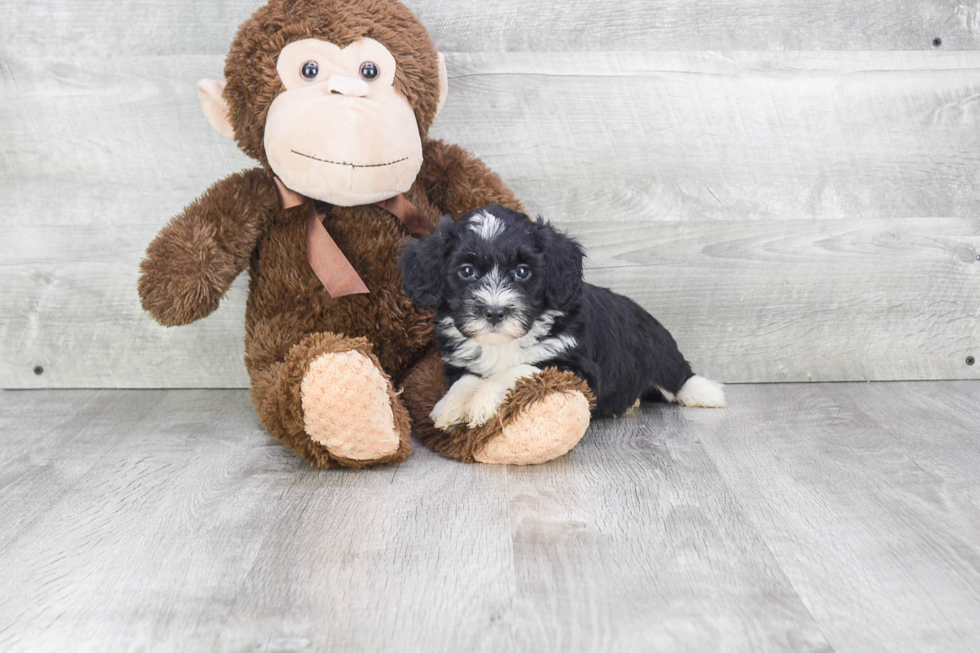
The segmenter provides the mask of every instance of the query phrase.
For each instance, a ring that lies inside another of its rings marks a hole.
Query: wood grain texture
[[[0,648],[6,651],[83,649],[282,650],[381,651],[500,651],[704,650],[705,646],[735,651],[827,650],[826,641],[691,432],[686,433],[680,411],[665,411],[651,422],[643,415],[597,424],[584,447],[556,463],[528,470],[458,464],[420,449],[406,465],[356,473],[312,471],[269,439],[251,417],[246,393],[213,391],[129,392],[56,392],[0,393],[1,413],[62,415],[75,409],[90,416],[81,434],[60,419],[36,421],[34,437],[57,452],[0,477],[22,494],[37,490],[58,499],[36,506],[22,500],[0,504],[0,570],[6,586],[0,598]],[[0,433],[0,461],[19,449],[18,419]],[[122,405],[135,408],[126,419],[115,413]]]
[[[407,0],[406,4],[424,21],[438,47],[446,52],[471,51],[750,50],[929,50],[935,37],[943,38],[943,48],[976,49],[980,43],[980,10],[975,3],[961,0],[828,0],[819,4],[802,0],[756,0],[752,2],[663,0],[579,0],[557,3],[541,0],[501,0],[491,3],[459,3],[446,0]],[[0,3],[0,45],[31,55],[48,55],[71,44],[71,51],[83,54],[224,54],[240,23],[262,4],[259,0],[223,0],[212,2],[147,0],[137,3],[119,3],[106,0],[40,0],[29,3],[7,1]]]
[[[980,221],[973,219],[895,219],[878,221],[728,222],[662,223],[652,230],[632,224],[618,229],[607,224],[590,226],[582,232],[604,243],[590,249],[598,257],[587,277],[597,284],[615,288],[643,304],[670,329],[697,372],[730,381],[885,380],[916,378],[979,378],[980,370],[965,361],[980,350],[980,302],[975,301],[980,283]]]
[[[569,651],[830,651],[829,645],[804,605],[800,602],[741,511],[740,501],[723,483],[703,446],[686,426],[686,413],[682,410],[647,408],[617,419],[595,421],[581,444],[570,456],[551,465],[509,469],[508,486],[517,595],[508,623],[520,646],[502,640],[484,650]]]
[[[1,543],[5,591],[0,603],[0,648],[7,650],[89,650],[184,649],[191,639],[200,651],[226,615],[279,506],[269,485],[257,481],[295,472],[298,461],[285,450],[271,446],[253,414],[246,393],[212,391],[208,394],[151,392],[133,393],[2,394],[3,410],[34,417],[35,431],[3,430],[4,459],[23,457],[14,475],[5,461],[2,511],[6,522]],[[48,418],[67,412],[64,401],[81,403],[86,419],[80,423]]]
[[[436,124],[436,135],[449,137],[476,152],[513,185],[531,207],[567,221],[578,215],[643,221],[668,220],[842,219],[896,217],[974,216],[980,203],[980,59],[973,53],[701,53],[567,54],[545,63],[532,53],[458,55],[453,60],[450,100]]]
[[[459,651],[971,651],[980,633],[980,514],[975,472],[980,461],[978,382],[729,386],[729,409],[703,410],[651,405],[617,420],[596,420],[580,446],[564,458],[532,469],[456,464],[420,447],[405,465],[355,473],[311,470],[268,437],[255,419],[245,391],[0,391],[0,646],[4,651],[79,650],[204,650]]]
[[[980,346],[976,303],[980,175],[980,61],[974,53],[738,53],[563,54],[544,64],[532,54],[459,54],[450,58],[453,90],[435,135],[464,144],[498,170],[530,207],[582,239],[590,251],[590,279],[634,296],[672,328],[697,369],[726,381],[976,378],[980,368],[962,362]],[[241,361],[245,278],[238,281],[218,314],[188,328],[162,330],[140,311],[135,291],[138,260],[160,226],[214,181],[251,163],[230,144],[211,132],[200,114],[192,80],[220,72],[220,56],[165,56],[77,60],[61,64],[53,76],[42,59],[6,59],[0,69],[0,124],[3,128],[0,246],[0,387],[243,387],[247,381]]]
[[[968,479],[980,463],[980,443],[976,439],[980,387],[975,383],[796,386],[773,385],[730,389],[730,408],[721,418],[693,412],[694,424],[714,462],[746,506],[746,513],[757,527],[835,650],[888,651],[971,651],[978,637],[973,624],[980,623],[980,526],[976,483]]]

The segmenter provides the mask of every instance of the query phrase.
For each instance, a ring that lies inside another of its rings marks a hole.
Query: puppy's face
[[[446,217],[431,236],[410,244],[401,260],[405,292],[419,307],[439,309],[441,314],[452,318],[458,331],[482,344],[501,344],[525,335],[540,315],[549,310],[565,311],[576,302],[581,289],[582,252],[578,244],[542,221],[532,222],[527,216],[495,204],[467,214],[456,223]]]
[[[485,210],[470,215],[459,222],[454,243],[449,252],[444,269],[445,304],[456,326],[463,334],[482,344],[500,344],[523,336],[537,317],[546,309],[544,262],[542,254],[536,250],[532,223],[525,219],[509,219]]]

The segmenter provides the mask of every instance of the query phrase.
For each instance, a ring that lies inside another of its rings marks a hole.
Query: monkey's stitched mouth
[[[408,157],[386,163],[378,164],[367,164],[361,165],[348,162],[340,162],[322,159],[314,156],[291,150],[292,153],[320,162],[337,165],[348,166],[355,168],[371,168],[384,167],[403,162],[409,159]]]

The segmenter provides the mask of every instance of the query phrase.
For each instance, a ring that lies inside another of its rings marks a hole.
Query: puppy
[[[570,371],[586,381],[596,397],[595,415],[619,416],[641,400],[670,401],[687,406],[723,407],[726,399],[721,385],[693,373],[669,332],[633,300],[582,281],[584,251],[579,244],[540,219],[536,221],[499,205],[490,205],[469,213],[457,222],[445,217],[431,235],[411,243],[400,258],[404,291],[417,307],[436,310],[436,337],[452,387],[436,405],[431,415],[436,426],[445,429],[463,423],[478,427],[490,420],[516,382],[548,366]]]

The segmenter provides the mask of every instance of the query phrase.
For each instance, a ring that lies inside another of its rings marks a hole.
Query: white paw
[[[430,414],[432,420],[436,428],[445,430],[455,425],[463,423],[467,420],[469,405],[473,395],[482,382],[479,377],[472,375],[465,375],[455,382],[446,394],[436,404]]]
[[[497,409],[504,400],[510,388],[503,384],[487,380],[474,395],[469,405],[467,424],[472,427],[481,426],[487,423],[496,415]]]
[[[499,407],[516,384],[519,379],[531,376],[540,370],[532,365],[520,365],[485,379],[471,398],[468,415],[468,425],[472,427],[482,426],[491,420],[496,414]]]
[[[677,403],[687,407],[698,407],[721,408],[726,406],[726,399],[722,384],[698,375],[694,375],[681,387],[676,396]]]

